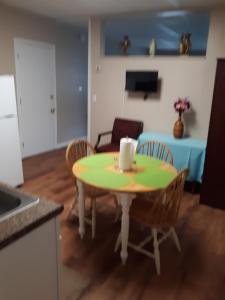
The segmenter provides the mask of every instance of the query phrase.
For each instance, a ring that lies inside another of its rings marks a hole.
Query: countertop
[[[7,219],[0,222],[0,249],[8,245],[31,231],[49,220],[55,217],[63,211],[63,206],[43,199],[39,199],[39,203],[15,215],[10,217]]]

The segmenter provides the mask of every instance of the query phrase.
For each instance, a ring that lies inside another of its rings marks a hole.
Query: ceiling
[[[115,14],[128,13],[164,10],[194,9],[206,9],[225,5],[225,0],[0,0],[0,3],[15,7],[57,19],[57,20],[69,23],[74,24],[78,21],[87,20],[89,16],[102,16]]]

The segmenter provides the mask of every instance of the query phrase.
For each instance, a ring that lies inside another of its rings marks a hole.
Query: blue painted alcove
[[[180,11],[170,11],[166,12],[141,14],[103,19],[102,22],[102,29],[104,48],[104,55],[122,55],[122,52],[120,48],[120,41],[123,40],[124,35],[128,35],[131,42],[131,46],[128,51],[128,55],[148,55],[149,51],[149,44],[152,38],[156,39],[157,48],[156,55],[179,55],[179,47],[180,37],[183,32],[190,32],[192,45],[191,55],[205,55],[206,53],[209,27],[209,14],[207,13]]]

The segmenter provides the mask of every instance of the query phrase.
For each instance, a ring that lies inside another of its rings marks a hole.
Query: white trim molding
[[[87,117],[88,115],[87,122],[87,136],[89,142],[91,139],[91,102],[92,84],[92,33],[91,35],[92,27],[92,22],[91,18],[89,18],[88,23],[88,94]]]

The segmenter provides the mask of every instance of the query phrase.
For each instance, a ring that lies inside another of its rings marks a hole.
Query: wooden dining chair
[[[126,119],[117,117],[114,121],[112,130],[108,131],[98,134],[98,139],[96,143],[95,148],[96,152],[100,153],[105,152],[118,152],[120,149],[120,142],[121,138],[128,137],[135,139],[138,139],[139,135],[142,133],[143,129],[143,123],[142,121]],[[111,135],[111,140],[109,143],[105,144],[102,145],[100,142],[102,137],[107,135]]]
[[[95,150],[91,144],[84,140],[74,141],[69,144],[66,150],[66,156],[65,154],[67,168],[71,175],[73,179],[75,188],[75,196],[68,214],[67,219],[73,214],[76,206],[78,202],[78,193],[79,193],[77,184],[77,180],[72,171],[73,164],[78,160],[89,155],[95,154]],[[84,195],[85,199],[89,198],[91,202],[91,221],[86,215],[85,220],[86,223],[91,225],[92,229],[92,238],[96,237],[95,236],[96,222],[96,198],[102,197],[108,195],[108,192],[101,189],[98,189],[84,184]],[[116,208],[116,214],[119,215],[119,209],[117,199],[115,195],[111,195],[113,198]]]
[[[173,157],[171,152],[167,145],[163,143],[156,141],[147,141],[144,143],[139,145],[137,148],[136,152],[139,154],[143,154],[157,158],[173,165]]]
[[[180,243],[174,228],[177,222],[180,205],[182,198],[185,180],[188,174],[188,170],[186,169],[177,175],[177,176],[166,188],[162,190],[157,198],[152,202],[142,198],[136,197],[133,201],[130,210],[130,218],[142,224],[146,227],[150,228],[150,233],[145,240],[140,243],[136,245],[128,241],[128,247],[130,247],[154,259],[155,261],[156,270],[158,275],[160,274],[160,258],[159,245],[169,237],[172,238],[178,250],[181,251]],[[152,253],[144,248],[146,244],[153,240],[154,253]],[[115,247],[116,252],[121,242],[121,232],[117,239]]]

